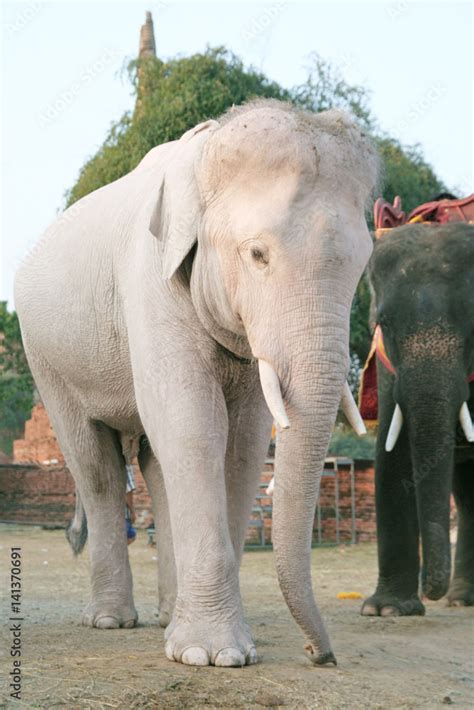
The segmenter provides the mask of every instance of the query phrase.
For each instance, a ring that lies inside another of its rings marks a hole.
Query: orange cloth
[[[361,381],[359,391],[359,406],[362,418],[369,424],[375,425],[378,420],[378,403],[377,380],[377,358],[391,374],[395,374],[395,370],[386,352],[383,340],[383,335],[380,326],[377,326],[374,333],[370,351],[362,372]]]

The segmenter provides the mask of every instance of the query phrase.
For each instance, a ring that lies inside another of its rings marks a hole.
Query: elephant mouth
[[[275,421],[283,431],[290,428],[290,421],[286,412],[282,394],[280,380],[273,366],[263,359],[258,358],[261,387],[268,407]],[[341,407],[347,419],[358,435],[361,436],[367,433],[364,423],[347,381],[345,381],[343,387],[341,398]]]

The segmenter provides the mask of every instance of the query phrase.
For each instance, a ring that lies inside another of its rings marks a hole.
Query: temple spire
[[[151,56],[156,57],[156,47],[155,42],[153,21],[151,12],[147,10],[145,24],[141,26],[140,32],[139,55],[139,59]]]
[[[138,76],[137,99],[135,109],[135,117],[140,114],[143,104],[143,100],[146,95],[145,69],[140,64],[140,60],[147,60],[151,57],[156,58],[156,47],[155,42],[153,21],[151,12],[147,11],[146,16],[145,24],[141,26],[140,33],[139,51],[138,58],[139,62],[138,69]]]

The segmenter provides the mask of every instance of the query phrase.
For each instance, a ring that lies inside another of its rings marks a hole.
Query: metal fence
[[[321,488],[324,484],[324,479],[332,479],[334,483],[334,507],[335,529],[335,540],[325,540],[323,532],[324,524],[323,522],[327,507],[322,505],[319,495],[315,513],[315,541],[317,545],[333,544],[337,545],[341,544],[341,521],[340,488],[339,474],[341,467],[345,472],[349,471],[350,489],[350,544],[356,544],[357,540],[356,531],[355,475],[353,459],[341,457],[331,457],[326,459],[322,475]],[[272,518],[272,505],[267,503],[269,496],[265,493],[268,483],[261,483],[256,498],[256,504],[252,510],[252,517],[249,523],[249,527],[257,530],[258,545],[263,547],[269,544],[266,539],[265,528],[265,521]],[[267,459],[265,464],[272,464],[274,459]]]

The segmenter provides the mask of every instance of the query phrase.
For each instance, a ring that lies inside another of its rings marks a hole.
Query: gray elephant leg
[[[395,449],[389,453],[384,449],[388,426],[386,419],[381,418],[377,442],[376,461],[376,503],[379,574],[377,587],[373,595],[364,601],[361,611],[363,616],[424,615],[425,608],[418,595],[419,577],[419,535],[413,474],[406,428],[402,430]],[[388,407],[393,412],[393,406]]]
[[[159,463],[153,453],[147,439],[143,437],[140,448],[139,457],[140,469],[146,482],[149,493],[151,497],[155,524],[158,562],[158,598],[159,620],[160,626],[165,627],[169,625],[175,605],[177,585],[176,576],[176,569],[168,505],[162,472]]]
[[[225,465],[228,517],[230,534],[236,557],[240,565],[248,523],[258,488],[258,484],[271,437],[272,418],[263,397],[256,368],[249,365],[243,365],[247,370],[243,376],[244,382],[240,383],[245,394],[239,398],[228,397],[229,431]]]
[[[458,512],[458,535],[455,560],[454,573],[448,593],[448,604],[455,606],[474,606],[474,461],[470,460],[456,465],[453,480],[453,490]]]
[[[230,537],[227,515],[224,467],[227,438],[227,409],[221,386],[202,366],[194,350],[191,359],[177,367],[175,360],[162,376],[154,394],[154,401],[160,398],[160,417],[155,416],[155,408],[146,410],[150,388],[142,405],[142,420],[149,440],[160,461],[167,491],[176,564],[178,592],[172,620],[165,633],[166,642],[165,651],[169,659],[191,665],[241,666],[255,660],[255,649],[249,630],[244,622],[238,579],[238,563]]]

